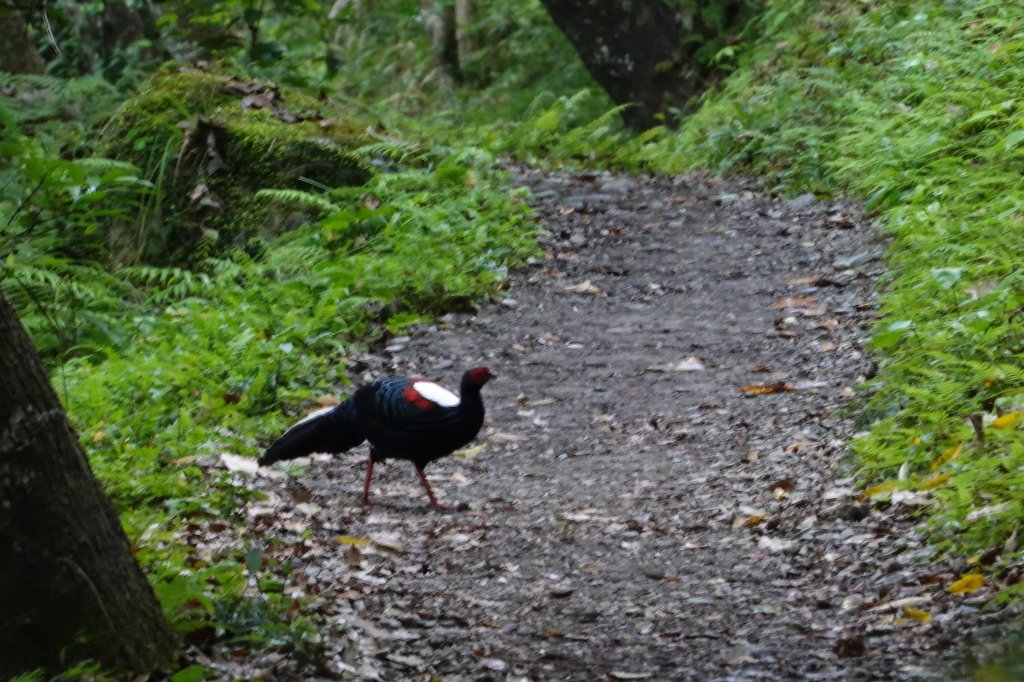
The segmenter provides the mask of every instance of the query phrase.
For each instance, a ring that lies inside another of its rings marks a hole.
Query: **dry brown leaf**
[[[607,295],[603,290],[591,283],[590,279],[574,285],[565,286],[565,290],[574,293],[583,294],[587,294],[600,297],[606,297]]]
[[[817,299],[813,296],[797,295],[795,296],[785,297],[776,302],[771,308],[775,309],[808,308],[817,304]]]
[[[781,381],[770,384],[757,384],[745,386],[739,389],[739,393],[747,395],[763,395],[791,391],[798,390],[793,386],[789,385],[784,382]]]
[[[785,284],[792,286],[802,286],[806,285],[813,286],[819,286],[825,283],[824,277],[816,276],[812,276],[808,277],[805,277],[788,280]]]

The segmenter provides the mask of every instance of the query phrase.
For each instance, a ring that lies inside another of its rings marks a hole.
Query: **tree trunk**
[[[460,85],[462,81],[462,74],[459,59],[459,47],[457,35],[456,9],[454,3],[448,2],[436,2],[432,8],[424,11],[425,23],[431,39],[432,50],[436,62],[446,80],[451,84]]]
[[[454,0],[455,14],[457,53],[460,66],[466,64],[469,56],[476,48],[470,34],[475,18],[475,10],[473,0]]]
[[[704,87],[704,75],[691,56],[696,46],[684,46],[685,28],[677,13],[662,0],[541,0],[551,18],[570,41],[593,78],[617,104],[632,104],[622,113],[623,121],[632,128],[641,129],[658,124],[658,115],[671,106],[681,107]],[[720,0],[725,5],[739,4],[742,0]]]
[[[0,53],[0,71],[17,74],[45,74],[45,65],[35,45],[28,35],[22,12],[12,7],[0,6]]]
[[[115,671],[146,673],[168,662],[177,648],[151,587],[134,558],[116,512],[92,473],[83,450],[46,375],[35,350],[9,302],[0,293],[0,378],[4,395],[0,402],[0,638],[0,680],[40,667],[53,674],[83,659],[92,659]]]

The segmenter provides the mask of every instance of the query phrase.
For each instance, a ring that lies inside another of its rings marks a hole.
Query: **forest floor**
[[[360,503],[366,450],[312,458],[300,473],[268,470],[251,480],[268,498],[248,505],[252,541],[294,568],[285,590],[313,598],[307,605],[332,625],[312,666],[318,677],[467,680],[580,680],[949,679],[937,660],[985,617],[980,607],[993,595],[986,589],[960,597],[945,590],[968,566],[944,559],[922,542],[912,517],[919,494],[898,494],[890,505],[860,501],[844,450],[854,427],[841,411],[873,368],[865,349],[884,245],[853,204],[820,203],[809,195],[786,200],[764,195],[754,185],[695,176],[656,179],[519,170],[548,235],[540,241],[548,257],[512,274],[505,298],[388,341],[351,368],[356,383],[391,373],[436,378],[453,387],[467,367],[485,364],[499,377],[483,389],[488,418],[475,448],[431,465],[427,472],[440,499],[464,507],[449,513],[428,510],[411,464],[393,461],[375,470],[372,507]],[[205,663],[242,677],[296,678],[296,656],[280,653]]]

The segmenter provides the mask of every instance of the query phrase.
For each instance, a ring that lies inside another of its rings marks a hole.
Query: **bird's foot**
[[[368,497],[370,496],[364,496],[362,499],[364,506],[374,506],[374,502]]]
[[[439,503],[435,500],[433,500],[428,503],[428,508],[443,511],[455,511],[456,507],[449,505]]]

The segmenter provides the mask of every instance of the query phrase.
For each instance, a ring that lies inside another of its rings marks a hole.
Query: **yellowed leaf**
[[[765,519],[765,515],[754,515],[749,517],[743,522],[743,526],[747,527],[751,527],[756,525]]]
[[[931,466],[931,470],[934,471],[959,456],[963,448],[963,444],[960,444],[949,448],[939,455],[933,462]]]
[[[918,489],[921,491],[931,490],[936,488],[951,478],[952,474],[948,472],[940,472],[930,477],[921,483]]]
[[[952,594],[961,595],[973,593],[982,587],[985,582],[984,576],[976,573],[962,575],[960,579],[948,586],[947,591]]]
[[[1009,412],[993,420],[989,426],[989,428],[998,429],[1013,428],[1024,414],[1021,412]]]
[[[338,543],[348,545],[359,547],[364,547],[370,545],[371,541],[367,539],[353,536],[344,535],[340,535],[335,538]]]
[[[900,481],[893,479],[872,486],[863,491],[860,496],[863,499],[878,499],[891,496],[892,493],[901,487]]]
[[[920,609],[905,607],[903,611],[904,616],[918,621],[922,623],[926,623],[930,622],[932,618],[928,612]]]

